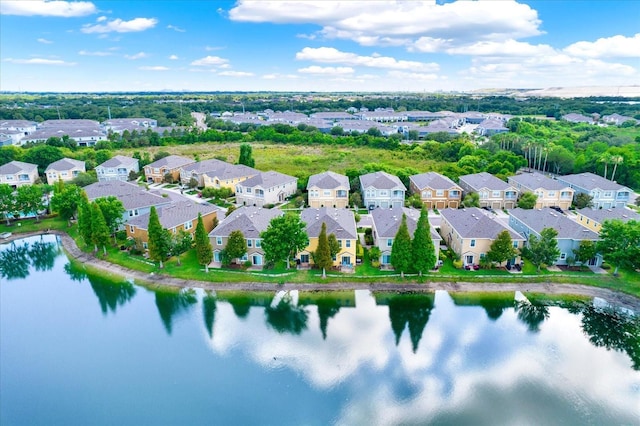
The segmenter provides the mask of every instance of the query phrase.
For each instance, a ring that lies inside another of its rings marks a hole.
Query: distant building
[[[623,207],[630,202],[633,191],[629,188],[607,179],[589,172],[560,176],[556,176],[557,181],[574,189],[576,193],[582,193],[587,194],[592,197],[593,208],[602,208],[606,209]]]
[[[575,113],[571,113],[562,116],[562,119],[569,122],[574,123],[581,123],[594,124],[595,122],[593,118],[581,114]]]
[[[161,183],[165,181],[165,177],[167,174],[171,175],[171,179],[175,182],[179,181],[181,168],[195,162],[194,160],[184,157],[176,155],[170,155],[145,166],[144,169],[145,176],[148,183]]]
[[[505,209],[515,208],[518,196],[518,190],[512,185],[508,184],[502,180],[486,172],[464,175],[459,178],[460,185],[464,190],[465,194],[473,192],[478,193],[479,199],[480,207],[486,207],[494,209]]]
[[[121,155],[117,155],[112,158],[99,165],[95,168],[98,180],[99,181],[103,181],[116,180],[125,181],[129,180],[129,176],[130,172],[139,173],[139,163],[138,159]]]
[[[525,192],[531,192],[537,196],[535,208],[537,209],[545,207],[558,207],[565,211],[570,208],[573,198],[574,190],[567,185],[539,173],[523,173],[508,177],[509,184],[514,185],[521,195]]]
[[[45,175],[47,179],[47,184],[52,185],[61,180],[65,182],[71,181],[81,173],[85,173],[86,171],[85,163],[86,162],[68,158],[64,158],[50,164],[45,171]]]
[[[349,195],[350,185],[348,177],[331,171],[313,175],[309,177],[307,186],[309,206],[313,208],[328,207],[344,208],[349,206]]]
[[[21,186],[34,184],[38,178],[38,172],[37,165],[18,161],[12,161],[8,163],[0,166],[0,184],[7,184],[14,188]]]
[[[265,205],[282,203],[289,197],[295,193],[297,189],[297,178],[292,176],[273,171],[261,172],[256,175],[241,182],[236,185],[236,203],[250,206],[254,205],[260,207]]]
[[[584,208],[575,211],[577,222],[595,232],[599,233],[602,227],[602,224],[607,220],[619,220],[626,222],[631,220],[640,221],[640,214],[627,208],[601,209]]]
[[[429,209],[459,208],[462,198],[462,188],[447,177],[435,172],[424,173],[410,176],[410,189],[412,194],[419,194],[421,200],[425,206]]]
[[[381,171],[380,171],[359,176],[364,206],[370,210],[379,207],[383,208],[398,207],[403,207],[405,198],[406,188],[397,176]]]

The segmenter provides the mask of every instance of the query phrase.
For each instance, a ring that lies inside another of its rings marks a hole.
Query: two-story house
[[[598,234],[577,222],[558,212],[550,208],[534,209],[529,210],[518,208],[509,211],[510,216],[509,221],[509,225],[528,239],[533,234],[539,239],[544,228],[554,228],[558,233],[556,239],[560,251],[560,255],[556,261],[557,265],[567,265],[567,257],[574,257],[574,252],[579,248],[581,240],[591,241],[595,243],[599,238]],[[588,266],[600,266],[603,259],[599,255],[588,261]]]
[[[566,211],[571,205],[575,191],[567,185],[539,173],[522,173],[508,178],[508,183],[515,187],[519,192],[519,197],[525,192],[531,192],[537,196],[535,208],[538,209],[546,207],[558,207]]]
[[[503,224],[494,218],[492,214],[476,207],[461,209],[445,209],[440,211],[441,215],[440,233],[448,247],[458,255],[463,262],[463,266],[479,264],[489,251],[493,242],[501,232],[508,231],[515,249],[521,249],[526,239],[513,229]],[[520,262],[520,256],[518,255],[508,260],[507,265],[513,265]]]
[[[20,186],[34,184],[38,178],[38,172],[37,165],[18,161],[12,161],[8,163],[0,166],[0,184],[7,184],[13,188],[16,188]]]
[[[627,208],[601,209],[584,208],[575,211],[576,217],[576,221],[582,225],[599,234],[605,220],[619,220],[626,222],[631,220],[640,221],[640,215],[634,211]]]
[[[328,207],[343,208],[348,207],[349,201],[349,195],[350,185],[348,177],[331,171],[310,176],[307,184],[308,198],[308,203],[310,207],[315,208]]]
[[[203,184],[205,188],[210,187],[218,189],[226,188],[235,193],[237,184],[259,174],[261,172],[246,165],[223,163],[220,168],[213,170],[207,171],[202,174]]]
[[[301,219],[306,225],[306,231],[309,239],[309,243],[306,248],[299,252],[297,258],[301,266],[305,266],[313,264],[313,259],[312,254],[317,249],[319,237],[321,231],[322,223],[326,224],[326,235],[334,234],[338,242],[340,248],[333,260],[333,265],[341,267],[343,270],[352,271],[356,260],[356,241],[358,237],[356,224],[354,214],[351,210],[328,207],[310,208],[304,209],[301,213]]]
[[[405,186],[397,176],[381,171],[360,176],[360,181],[363,203],[368,210],[372,210],[378,207],[384,208],[399,207],[404,206],[404,202],[406,190]]]
[[[138,159],[121,155],[117,155],[99,165],[95,168],[98,181],[108,181],[112,180],[127,181],[129,180],[129,176],[131,172],[138,173],[139,171],[139,163]]]
[[[480,207],[487,207],[493,209],[508,209],[515,208],[518,196],[518,191],[514,186],[509,184],[487,172],[478,173],[460,176],[459,182],[465,193],[469,193],[474,192],[478,194],[479,198]]]
[[[180,172],[181,168],[189,164],[195,163],[194,160],[184,157],[176,155],[170,155],[145,166],[144,171],[145,176],[148,183],[160,183],[165,182],[165,177],[168,173],[171,177],[171,181],[176,182],[180,179]]]
[[[256,175],[241,182],[236,185],[236,203],[250,206],[253,205],[260,207],[265,205],[283,203],[286,198],[296,193],[297,187],[297,178],[292,176],[273,171],[261,172]]]
[[[594,209],[602,208],[604,209],[625,207],[630,202],[633,191],[629,188],[592,173],[586,172],[582,173],[562,176],[556,176],[556,180],[570,187],[577,193],[583,193],[591,196]]]
[[[80,174],[86,172],[85,162],[68,158],[64,158],[50,164],[46,169],[45,173],[48,185],[52,185],[61,180],[67,182],[72,180]]]
[[[393,242],[400,226],[403,213],[406,217],[407,223],[407,227],[412,238],[415,232],[421,211],[412,208],[398,207],[389,209],[376,209],[371,212],[372,224],[372,234],[374,241],[374,245],[379,248],[381,254],[378,260],[382,266],[386,266],[390,265]],[[436,258],[438,260],[441,238],[431,224],[431,238],[433,242]]]
[[[410,176],[410,189],[412,194],[419,194],[420,198],[425,206],[430,209],[459,208],[462,198],[462,188],[447,177],[435,172],[428,172],[426,173]]]
[[[271,220],[276,217],[284,215],[284,211],[277,209],[265,209],[253,206],[243,206],[235,210],[226,217],[209,233],[209,237],[213,251],[213,260],[214,266],[220,267],[222,263],[222,257],[221,253],[226,246],[231,232],[236,231],[241,231],[247,243],[247,253],[239,260],[244,261],[249,260],[254,267],[261,267],[264,263],[264,252],[261,246],[261,239],[260,234],[266,230]]]

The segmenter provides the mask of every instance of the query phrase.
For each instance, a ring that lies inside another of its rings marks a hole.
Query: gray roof
[[[640,221],[640,214],[630,209],[621,207],[621,208],[600,209],[584,208],[575,211],[592,220],[601,223],[607,220],[619,219],[625,222],[631,220]]]
[[[35,127],[37,122],[25,120],[3,120],[1,121],[0,122],[0,129],[10,128]]]
[[[216,159],[210,159],[206,160],[197,162],[193,162],[182,167],[182,171],[183,170],[187,172],[204,173],[226,167],[229,164],[223,161]]]
[[[615,182],[595,174],[587,172],[561,176],[555,178],[560,181],[565,182],[573,187],[584,189],[589,191],[594,189],[609,190],[616,190],[625,189],[626,187]]]
[[[169,203],[170,200],[156,194],[154,194],[142,187],[128,182],[115,181],[108,181],[96,182],[83,188],[90,200],[103,197],[114,196],[122,201],[123,205],[126,210],[136,209]]]
[[[196,219],[199,213],[203,216],[212,212],[219,211],[217,207],[210,204],[200,204],[190,200],[186,201],[182,201],[161,207],[157,211],[161,226],[166,229],[170,229],[189,221]],[[147,213],[130,219],[127,223],[142,229],[147,229],[149,220],[150,213]]]
[[[440,211],[441,214],[461,236],[462,238],[481,239],[495,239],[499,233],[506,230],[510,235],[513,240],[524,240],[523,236],[489,216],[486,212],[476,207],[461,209],[444,209]]]
[[[379,238],[394,238],[401,224],[402,214],[405,214],[407,218],[407,226],[411,237],[414,234],[420,214],[420,211],[412,208],[400,207],[388,208],[376,208],[370,213]],[[431,228],[431,236],[432,240],[441,240],[442,238],[434,230],[432,225]]]
[[[70,170],[76,168],[85,169],[85,163],[86,162],[68,158],[64,158],[49,164],[45,171],[53,170],[58,171]]]
[[[235,210],[221,221],[218,226],[209,233],[210,238],[216,236],[224,237],[229,236],[232,231],[237,230],[241,231],[245,238],[259,238],[261,232],[265,231],[273,218],[284,215],[283,211],[278,209],[268,209],[252,206],[244,206]]]
[[[274,171],[269,171],[267,172],[260,172],[256,175],[242,182],[241,185],[245,187],[254,187],[259,186],[263,188],[269,188],[280,185],[288,183],[298,179],[295,177],[291,176],[281,173]]]
[[[577,222],[550,208],[534,209],[525,209],[517,208],[509,210],[509,214],[523,223],[538,234],[545,228],[553,228],[558,232],[557,239],[590,240],[598,240],[598,234],[581,225]]]
[[[176,155],[170,155],[160,159],[152,163],[148,164],[148,167],[157,168],[166,167],[170,169],[176,169],[195,162],[194,160],[184,157]]]
[[[225,164],[220,168],[215,170],[211,170],[202,174],[212,177],[216,177],[221,180],[232,179],[247,176],[252,176],[259,175],[260,171],[245,165],[239,164],[235,165],[227,163],[223,163]]]
[[[29,163],[18,161],[12,161],[4,165],[0,166],[0,174],[6,175],[10,174],[14,174],[22,172],[26,173],[30,173],[37,169],[37,165]]]
[[[539,188],[547,190],[561,190],[569,187],[568,186],[539,173],[523,173],[508,177],[510,183],[519,184],[523,187],[531,191],[534,191]]]
[[[98,167],[108,168],[112,168],[122,166],[132,166],[139,162],[135,158],[119,155],[117,155],[99,165]]]
[[[504,190],[513,187],[500,179],[487,172],[480,172],[482,173],[471,174],[462,176],[461,175],[459,179],[461,184],[464,183],[475,191],[478,191],[484,188],[491,190]]]
[[[345,187],[348,191],[350,189],[350,185],[348,177],[331,171],[328,171],[323,173],[317,174],[310,176],[308,181],[307,190],[311,188],[316,187],[320,189],[333,189],[341,187]]]
[[[363,190],[367,188],[372,187],[378,189],[391,189],[406,190],[406,188],[397,176],[382,171],[371,173],[360,176],[361,187]]]
[[[61,119],[57,120],[47,120],[41,123],[38,127],[43,128],[53,127],[58,128],[69,128],[84,127],[99,128],[100,124],[98,121],[85,119]]]
[[[460,188],[457,184],[447,177],[435,172],[428,172],[426,173],[410,176],[410,180],[420,189],[428,188],[437,189],[441,189]]]
[[[317,237],[320,235],[322,223],[326,223],[326,231],[327,235],[334,234],[337,239],[353,239],[357,238],[357,231],[354,214],[351,210],[328,207],[317,208],[319,209],[311,208],[304,209],[301,213],[301,220],[306,223],[306,231],[309,237]]]

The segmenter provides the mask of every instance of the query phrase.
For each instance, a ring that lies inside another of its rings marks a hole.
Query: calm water
[[[73,268],[51,235],[0,246],[0,425],[194,425],[205,424],[236,425],[269,424],[276,425],[501,424],[540,424],[611,425],[640,423],[640,326],[637,318],[611,308],[594,308],[592,303],[568,307],[546,306],[533,299],[513,302],[520,294],[454,296],[443,292],[421,295],[402,295],[364,291],[336,293],[206,293],[202,291],[156,292],[124,282],[113,282],[85,274],[81,266]]]

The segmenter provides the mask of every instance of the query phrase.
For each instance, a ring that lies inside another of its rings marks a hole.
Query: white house
[[[139,163],[137,159],[120,155],[118,155],[95,167],[98,181],[108,181],[113,180],[128,181],[130,172],[139,173]]]
[[[237,184],[236,187],[236,202],[240,204],[249,205],[262,206],[270,204],[276,204],[284,202],[286,198],[294,194],[297,189],[297,178],[288,175],[273,171],[262,172]]]

